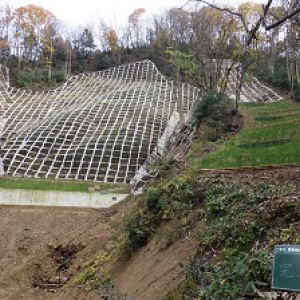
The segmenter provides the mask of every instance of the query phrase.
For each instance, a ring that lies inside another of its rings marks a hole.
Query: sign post
[[[274,251],[273,269],[272,276],[272,288],[274,289],[292,291],[300,291],[300,245],[276,245]]]

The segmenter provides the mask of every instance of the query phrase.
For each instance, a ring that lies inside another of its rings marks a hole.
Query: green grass
[[[15,189],[38,190],[51,190],[62,191],[85,192],[89,192],[89,188],[96,188],[97,192],[105,192],[110,193],[108,192],[128,193],[128,187],[123,184],[103,183],[99,183],[76,181],[61,181],[57,180],[57,181],[42,179],[36,179],[14,178],[9,178],[3,177],[5,178],[0,178],[0,188],[9,189]]]
[[[241,104],[239,108],[247,121],[244,129],[234,137],[220,145],[217,151],[201,158],[197,165],[201,168],[215,169],[226,168],[232,168],[246,166],[262,166],[300,163],[300,105],[287,100],[283,100],[278,102],[269,104],[255,103]]]

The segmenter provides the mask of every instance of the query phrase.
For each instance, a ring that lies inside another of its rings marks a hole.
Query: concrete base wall
[[[107,194],[95,193],[73,192],[50,191],[28,190],[6,189],[0,189],[0,205],[24,205],[51,206],[74,207],[83,207],[102,208],[106,208],[111,206],[124,199],[129,194]]]

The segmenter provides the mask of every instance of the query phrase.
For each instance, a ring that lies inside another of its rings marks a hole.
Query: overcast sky
[[[100,18],[110,22],[118,27],[119,26],[126,23],[129,15],[137,8],[145,8],[148,15],[152,15],[154,13],[158,13],[172,7],[180,7],[186,3],[186,0],[108,0],[59,0],[61,1],[53,0],[8,0],[0,1],[0,3],[8,3],[15,8],[21,6],[25,6],[29,4],[33,4],[41,6],[54,14],[58,19],[71,26],[82,25],[87,25],[94,22],[98,18]],[[238,5],[240,3],[248,1],[246,0],[215,0],[215,2],[222,3],[229,3]],[[257,2],[261,2],[265,0],[254,0]]]

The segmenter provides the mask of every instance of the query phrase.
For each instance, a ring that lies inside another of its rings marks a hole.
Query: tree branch
[[[223,8],[210,3],[208,1],[204,0],[195,0],[198,2],[203,3],[217,10],[224,12],[226,12],[235,16],[239,17],[242,22],[245,29],[248,34],[249,30],[247,26],[246,22],[242,14],[231,10],[225,7]]]
[[[264,16],[265,18],[267,14],[273,1],[274,0],[268,0],[268,3],[266,5],[262,5],[264,14]]]
[[[263,14],[250,30],[247,26],[245,19],[242,14],[237,12],[233,11],[226,7],[220,7],[209,2],[210,1],[202,0],[195,0],[195,1],[206,4],[208,6],[223,12],[226,12],[235,16],[239,17],[242,22],[248,36],[246,42],[247,46],[248,46],[252,43],[253,39],[256,39],[256,34],[262,25],[264,26],[266,31],[268,31],[274,28],[279,26],[287,20],[293,17],[299,13],[300,13],[300,7],[299,7],[289,14],[283,18],[270,25],[267,25],[265,21],[268,13],[273,2],[273,0],[268,0],[267,4],[266,5],[262,5],[263,10]]]
[[[266,24],[265,29],[268,31],[280,25],[297,14],[300,13],[300,7],[297,8],[297,9],[283,18],[268,26]]]

